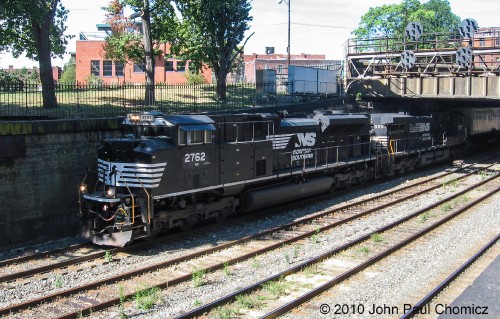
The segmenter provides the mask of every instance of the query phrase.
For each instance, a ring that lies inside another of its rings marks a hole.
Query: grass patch
[[[141,289],[136,293],[134,298],[137,308],[143,310],[148,310],[152,307],[161,299],[160,296],[160,289],[156,287],[148,287],[144,285],[143,285]]]
[[[201,306],[202,303],[197,299],[196,299],[193,304],[194,307],[198,307]]]
[[[229,266],[229,261],[228,263],[227,261],[223,263],[223,270],[226,276],[231,276],[232,274],[232,272]]]
[[[122,319],[126,319],[127,317],[126,313],[125,312],[125,307],[124,305],[126,301],[126,298],[124,292],[124,287],[121,285],[119,285],[119,301],[120,299],[119,306],[119,318]]]
[[[238,314],[236,310],[230,307],[219,307],[215,309],[215,313],[218,319],[228,319],[235,318],[237,315]]]
[[[290,287],[290,283],[286,282],[283,278],[283,277],[278,280],[273,281],[263,284],[263,289],[269,293],[274,297],[276,298],[280,296],[284,295],[289,288]]]
[[[370,250],[368,247],[364,246],[361,247],[357,250],[361,253],[367,254],[371,251]]]
[[[62,288],[64,281],[64,277],[65,276],[57,274],[59,275],[56,275],[55,283],[55,287],[58,288]]]
[[[106,251],[104,256],[103,258],[105,262],[109,263],[113,262],[113,255],[110,251]]]
[[[436,216],[435,215],[430,213],[431,212],[426,212],[420,216],[420,222],[423,223],[432,218]]]
[[[252,261],[252,267],[255,269],[259,269],[261,266],[261,264],[257,257],[254,257]]]
[[[481,170],[479,173],[480,176],[482,180],[486,179],[487,175],[486,171],[485,170]]]
[[[319,237],[320,230],[319,229],[315,229],[317,230],[311,235],[311,241],[316,244],[320,242]]]
[[[451,203],[446,203],[442,205],[441,208],[442,211],[445,212],[452,210],[452,208],[453,208]]]
[[[320,273],[319,268],[317,264],[313,264],[313,265],[308,266],[303,269],[303,274],[307,277],[312,277],[312,276]]]
[[[300,245],[295,245],[294,247],[293,254],[293,258],[298,258],[300,253],[301,247]]]
[[[456,179],[453,179],[449,180],[443,183],[442,186],[444,188],[449,188],[447,187],[455,189],[458,187],[458,180]]]
[[[192,275],[192,280],[194,287],[200,287],[204,285],[205,284],[204,277],[206,273],[206,270],[204,269],[194,269]]]
[[[236,297],[236,305],[242,308],[251,309],[257,309],[263,306],[263,300],[256,296],[248,295],[240,295]]]
[[[384,241],[384,240],[380,234],[379,233],[375,233],[370,236],[370,237],[373,242],[380,243]]]

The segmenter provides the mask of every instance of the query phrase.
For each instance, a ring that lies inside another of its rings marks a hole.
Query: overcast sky
[[[353,37],[351,33],[357,26],[361,17],[371,7],[387,4],[400,3],[400,0],[289,0],[291,5],[291,54],[325,54],[327,59],[342,59],[344,55],[343,47],[347,39]],[[275,53],[281,53],[286,54],[287,40],[287,24],[288,18],[287,5],[284,1],[279,5],[277,0],[251,0],[253,20],[248,34],[255,32],[246,45],[245,53],[264,53],[265,47],[275,47]],[[95,25],[104,22],[104,11],[99,8],[108,0],[62,0],[63,5],[70,11],[67,22],[68,29],[66,33],[76,35],[70,42],[67,48],[67,52],[75,52],[75,43],[81,31],[88,32],[96,31]],[[500,11],[500,0],[450,0],[452,11],[462,19],[469,18],[475,19],[480,27],[500,26],[498,15]],[[16,68],[38,66],[37,62],[22,58],[14,59],[8,54],[0,54],[0,68],[6,68],[12,64]],[[69,59],[69,53],[62,59],[53,60],[53,66],[63,66]]]

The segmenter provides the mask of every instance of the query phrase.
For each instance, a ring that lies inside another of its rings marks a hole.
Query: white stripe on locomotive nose
[[[132,186],[153,188],[158,187],[165,168],[167,164],[166,162],[153,164],[137,163],[130,163],[108,162],[98,158],[98,170],[99,180],[103,183],[103,172],[105,176],[104,181],[107,185],[111,184],[118,186]],[[111,168],[115,169],[118,173],[113,176],[111,181],[109,175]]]

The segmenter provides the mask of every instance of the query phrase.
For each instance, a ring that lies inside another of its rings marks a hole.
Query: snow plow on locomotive
[[[123,122],[123,137],[103,140],[98,151],[97,169],[87,174],[80,188],[80,218],[82,222],[82,236],[97,244],[120,246],[141,238],[148,239],[163,231],[178,227],[187,229],[203,220],[221,220],[237,212],[251,211],[361,183],[367,180],[403,172],[421,166],[449,159],[454,151],[466,143],[464,130],[457,129],[449,137],[446,121],[450,116],[419,117],[397,114],[334,114],[330,112],[316,112],[307,116],[293,117],[269,114],[168,115],[158,112],[145,112],[128,115]]]

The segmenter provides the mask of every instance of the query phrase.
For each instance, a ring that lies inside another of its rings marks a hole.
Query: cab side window
[[[201,130],[187,131],[179,130],[179,145],[205,144],[212,143],[212,131],[206,130]]]
[[[187,136],[189,132],[186,132],[182,130],[179,130],[179,145],[186,145],[187,143]]]

